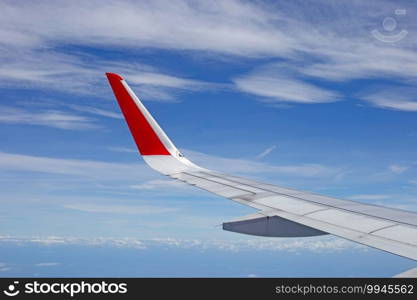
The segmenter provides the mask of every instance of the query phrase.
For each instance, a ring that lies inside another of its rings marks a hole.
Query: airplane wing
[[[206,169],[194,164],[182,155],[163,131],[122,77],[113,73],[106,73],[108,79],[137,146],[146,163],[152,168],[165,175],[240,203],[258,209],[257,213],[231,221],[223,223],[224,230],[253,235],[275,237],[298,237],[331,234],[369,246],[412,259],[417,260],[417,213],[407,211],[334,198],[255,181]]]

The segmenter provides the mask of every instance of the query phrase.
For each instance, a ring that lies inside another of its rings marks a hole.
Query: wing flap
[[[276,237],[303,237],[323,235],[327,234],[327,233],[283,218],[274,215],[270,216],[268,214],[256,213],[238,219],[233,221],[223,223],[223,230],[246,234],[259,236]]]

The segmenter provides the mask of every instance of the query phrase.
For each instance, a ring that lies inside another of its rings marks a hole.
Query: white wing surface
[[[137,146],[145,161],[150,167],[165,175],[240,203],[258,209],[257,213],[228,222],[223,223],[223,229],[235,232],[263,236],[288,237],[298,237],[331,234],[366,245],[412,259],[417,260],[417,213],[413,212],[339,199],[259,182],[206,169],[195,165],[182,155],[159,126],[122,77],[113,73],[106,73],[111,86]]]

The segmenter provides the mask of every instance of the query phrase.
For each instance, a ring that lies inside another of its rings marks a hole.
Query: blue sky
[[[284,239],[257,238],[222,231],[218,224],[251,213],[251,209],[162,177],[146,166],[139,156],[103,73],[118,72],[125,78],[174,142],[191,160],[205,167],[332,196],[413,210],[417,210],[417,104],[416,87],[417,71],[416,6],[414,1],[273,1],[88,1],[31,1],[23,5],[13,1],[2,1],[0,24],[0,175],[0,246],[20,248],[27,244],[37,251],[21,252],[19,258],[2,258],[1,276],[29,274],[35,264],[53,263],[58,275],[69,274],[70,255],[62,255],[49,262],[40,253],[47,250],[68,253],[76,246],[94,252],[91,242],[105,238],[108,251],[117,243],[119,251],[135,251],[131,244],[117,242],[123,239],[152,244],[135,254],[138,261],[167,257],[165,240],[175,241],[186,262],[183,275],[161,269],[153,275],[228,276],[275,276],[272,272],[260,271],[261,265],[251,264],[252,274],[237,268],[249,258],[255,260],[266,250],[274,261],[289,262],[275,275],[310,276],[373,276],[394,274],[415,266],[415,262],[363,248],[336,238]],[[329,266],[315,273],[302,268],[306,260],[312,260],[311,267],[328,265],[328,255],[345,267],[355,261],[365,262],[374,256],[376,263],[360,263],[357,270],[335,271]],[[198,259],[206,260],[205,267],[196,272],[193,259],[186,260],[195,243],[207,243],[212,251]],[[211,269],[211,261],[227,259],[230,246],[238,253],[229,273]],[[133,266],[123,263],[119,274],[146,276],[146,267],[141,274],[132,272]],[[59,241],[67,250],[52,248],[50,239]],[[15,267],[30,256],[31,264]],[[111,269],[99,273],[95,275],[112,276]],[[383,273],[376,264],[382,262],[386,268]],[[294,262],[294,253],[304,258]],[[147,257],[146,251],[160,254]],[[266,245],[263,249],[248,244]]]

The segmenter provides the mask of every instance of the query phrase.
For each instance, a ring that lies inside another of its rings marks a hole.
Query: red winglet
[[[123,79],[120,75],[112,73],[106,73],[108,80],[127,123],[133,137],[141,155],[170,155],[170,154],[155,132],[143,113],[122,83]]]

